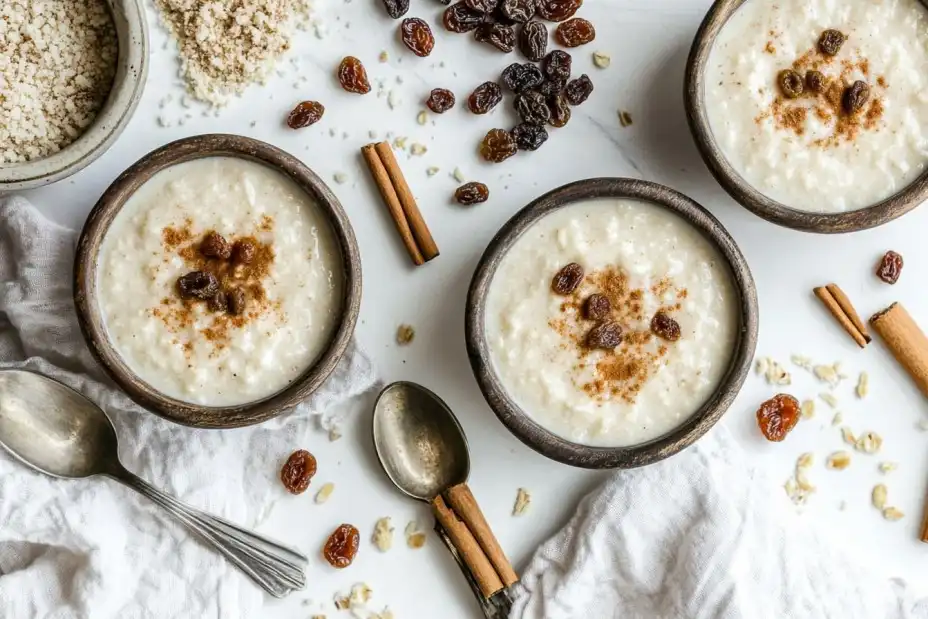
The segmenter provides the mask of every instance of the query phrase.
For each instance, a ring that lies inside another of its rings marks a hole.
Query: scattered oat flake
[[[421,156],[427,152],[427,147],[424,145],[419,143],[415,143],[411,145],[410,153],[414,156]]]
[[[377,548],[382,552],[386,552],[392,547],[394,530],[391,525],[391,517],[382,517],[376,521],[372,537],[372,541]]]
[[[622,110],[618,112],[618,114],[621,127],[625,128],[631,126],[633,122],[632,118],[629,112]]]
[[[809,370],[812,369],[812,362],[810,358],[800,355],[791,355],[791,362],[795,365],[801,368]]]
[[[837,384],[840,380],[838,373],[833,366],[827,365],[817,365],[813,367],[813,372],[818,379],[833,386]]]
[[[333,179],[336,183],[340,184],[344,184],[347,180],[347,175],[342,172],[338,172],[333,175]]]
[[[427,168],[426,172],[428,177],[432,177],[436,175],[440,170],[441,169],[435,166],[431,166]]]
[[[598,68],[605,69],[609,67],[611,63],[611,57],[604,52],[600,51],[595,51],[592,55],[593,64]]]
[[[810,468],[814,463],[814,454],[810,452],[806,452],[799,456],[796,464],[797,468]]]
[[[395,138],[393,143],[394,147],[403,150],[405,149],[407,144],[408,138],[404,136],[399,136]]]
[[[880,472],[885,474],[895,470],[898,466],[897,463],[889,461],[885,461],[880,463],[879,463],[878,467]]]
[[[857,437],[855,437],[852,430],[848,426],[844,426],[840,429],[844,442],[851,445],[856,445],[857,441]]]
[[[840,425],[843,421],[843,417],[842,413],[839,411],[834,414],[831,424],[832,426],[836,426]]]
[[[517,495],[512,513],[513,516],[518,516],[523,514],[529,506],[531,501],[531,495],[525,488],[518,488]]]
[[[405,529],[405,534],[408,547],[414,549],[420,549],[426,544],[426,534],[421,531],[417,521],[410,521]]]
[[[317,504],[321,504],[326,502],[329,498],[333,492],[335,487],[333,483],[325,483],[319,490],[316,494],[313,501]]]
[[[387,51],[385,50],[380,52],[378,58],[381,63],[385,63],[389,60],[389,56]]]
[[[813,400],[805,400],[801,406],[801,413],[802,417],[806,419],[810,419],[814,417],[815,411],[815,404]]]
[[[424,111],[420,111],[417,116],[417,123],[420,125],[424,125],[426,124],[428,120],[428,116],[426,112]]]
[[[328,430],[328,437],[331,443],[338,440],[342,437],[342,435],[340,428],[336,426],[334,426]]]
[[[873,506],[879,510],[883,510],[886,504],[887,498],[887,487],[883,484],[877,484],[872,488],[871,498]]]
[[[886,507],[882,512],[884,519],[891,521],[897,521],[904,517],[904,513],[896,507]]]
[[[791,384],[791,375],[777,362],[772,360],[768,360],[768,366],[765,373],[765,378],[769,384],[774,385],[782,386]]]
[[[388,105],[391,109],[395,109],[399,106],[401,102],[396,94],[394,90],[391,89],[388,94],[387,101]]]
[[[856,393],[857,397],[862,399],[868,394],[869,388],[869,380],[867,372],[861,372],[859,376],[857,385],[856,389]]]
[[[396,341],[399,346],[407,346],[413,342],[415,335],[415,329],[410,325],[406,324],[402,324],[398,326],[396,334]]]
[[[881,436],[875,432],[871,431],[868,431],[859,438],[857,442],[856,447],[859,451],[870,454],[876,453],[881,449],[883,441]]]
[[[850,453],[845,451],[838,451],[829,455],[826,461],[826,467],[833,470],[844,470],[849,466],[851,459]]]
[[[836,408],[838,404],[837,398],[831,393],[824,392],[819,394],[819,397],[825,402],[832,408]]]
[[[800,490],[806,493],[811,493],[815,491],[815,486],[810,483],[805,475],[804,471],[799,471],[796,475],[796,481],[798,486]]]
[[[769,359],[765,357],[760,357],[757,361],[755,365],[755,370],[756,374],[761,375],[765,375],[768,369],[769,365]]]

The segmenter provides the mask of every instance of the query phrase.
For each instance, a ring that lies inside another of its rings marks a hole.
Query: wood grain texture
[[[450,508],[441,495],[434,497],[431,503],[435,515],[477,582],[483,596],[488,598],[503,588],[503,584],[494,568],[467,526]]]
[[[506,588],[517,582],[519,578],[489,525],[467,483],[462,483],[448,489],[445,493],[445,497],[455,512],[465,523],[474,536]]]

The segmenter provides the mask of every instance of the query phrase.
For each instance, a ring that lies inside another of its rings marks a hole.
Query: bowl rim
[[[304,400],[330,376],[348,346],[359,316],[362,286],[360,253],[350,221],[338,199],[319,177],[294,156],[272,145],[252,138],[228,134],[203,134],[174,141],[146,154],[117,177],[91,210],[79,237],[74,264],[74,302],[81,331],[92,354],[113,381],[137,404],[166,419],[184,425],[202,428],[233,428],[261,423],[280,415]],[[97,257],[107,230],[129,197],[156,173],[174,165],[197,159],[222,156],[237,157],[265,165],[287,176],[315,200],[331,227],[341,253],[344,278],[341,321],[332,333],[328,344],[313,364],[283,390],[262,399],[233,406],[210,407],[182,401],[165,395],[149,385],[129,368],[108,338],[97,298]]]
[[[471,366],[480,389],[490,407],[505,426],[527,446],[554,460],[577,467],[594,469],[638,467],[654,463],[685,449],[708,431],[723,415],[739,392],[750,369],[756,347],[759,315],[755,284],[746,260],[730,235],[718,220],[694,200],[668,187],[647,181],[624,178],[591,178],[564,185],[541,196],[520,210],[504,224],[490,242],[479,261],[468,290],[465,323],[466,347]],[[560,437],[538,424],[515,403],[494,371],[485,333],[486,302],[491,283],[499,263],[522,234],[543,217],[572,204],[598,198],[616,198],[642,201],[668,210],[695,227],[720,253],[728,265],[735,290],[739,293],[741,328],[726,371],[718,387],[709,398],[689,419],[673,430],[651,441],[627,447],[601,447],[579,444]]]
[[[696,34],[687,60],[684,84],[684,105],[689,127],[704,162],[715,179],[734,200],[755,214],[775,224],[802,231],[833,234],[860,231],[885,224],[903,215],[928,200],[928,169],[906,186],[894,194],[872,205],[860,209],[835,213],[826,213],[805,211],[790,207],[763,194],[741,176],[728,161],[715,139],[708,118],[705,97],[706,65],[716,39],[729,19],[746,0],[716,0],[707,13]],[[928,0],[919,1],[928,8]]]

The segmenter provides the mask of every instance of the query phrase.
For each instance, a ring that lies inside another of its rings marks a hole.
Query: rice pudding
[[[517,239],[497,266],[490,285],[485,309],[486,335],[492,366],[511,398],[537,423],[568,440],[587,445],[616,447],[634,445],[660,437],[683,423],[713,394],[726,371],[736,343],[739,326],[737,298],[726,260],[699,231],[675,214],[659,206],[633,200],[597,199],[564,206],[536,222]]]
[[[902,190],[925,171],[928,160],[928,10],[919,0],[747,0],[723,26],[710,52],[706,67],[705,103],[711,130],[724,156],[745,181],[770,198],[795,209],[819,212],[842,212],[870,206]],[[849,108],[846,90],[861,81],[868,94],[859,108]],[[795,71],[802,93],[784,91],[779,82],[783,71]],[[820,41],[827,30],[838,31],[845,39],[835,36],[823,46]]]
[[[343,276],[340,248],[324,213],[309,195],[284,175],[265,165],[235,157],[210,157],[174,165],[154,175],[129,198],[108,229],[99,253],[98,297],[109,340],[130,369],[153,388],[179,400],[209,406],[230,406],[256,401],[279,392],[309,368],[323,352],[341,319]]]

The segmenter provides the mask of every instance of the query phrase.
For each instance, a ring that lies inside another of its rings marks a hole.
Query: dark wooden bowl
[[[90,350],[116,384],[141,406],[171,421],[200,428],[234,428],[260,423],[284,413],[315,391],[332,372],[345,350],[354,331],[360,308],[361,292],[361,261],[353,229],[339,201],[321,179],[293,156],[264,142],[236,135],[208,134],[182,139],[168,144],[144,156],[115,179],[93,208],[84,226],[77,246],[74,275],[74,299],[79,323]],[[330,342],[316,362],[282,391],[261,400],[236,406],[210,407],[184,402],[164,395],[139,378],[124,362],[109,340],[97,299],[97,259],[101,244],[112,222],[129,197],[157,172],[175,164],[210,156],[232,156],[259,162],[280,172],[291,179],[316,201],[327,218],[341,252],[344,280],[341,322],[333,332]]]
[[[789,207],[764,195],[741,177],[729,163],[716,142],[710,127],[704,98],[707,61],[717,36],[729,19],[746,0],[717,0],[709,11],[696,34],[688,59],[685,76],[684,97],[688,123],[702,157],[714,177],[731,197],[757,215],[779,225],[799,230],[822,233],[841,233],[858,231],[882,225],[906,213],[928,199],[928,170],[904,189],[874,205],[861,209],[836,213],[820,213],[804,211]],[[927,8],[928,0],[920,0]]]
[[[526,445],[551,459],[582,468],[631,468],[650,464],[675,454],[693,443],[712,427],[728,408],[740,389],[750,369],[756,345],[758,325],[758,308],[754,281],[746,261],[729,233],[708,211],[686,196],[664,186],[639,180],[616,178],[597,178],[575,182],[549,192],[522,209],[505,224],[491,241],[478,264],[468,292],[465,331],[466,345],[473,372],[488,404],[505,426]],[[647,202],[672,211],[694,226],[716,247],[728,264],[734,288],[740,298],[740,329],[728,368],[714,394],[682,425],[657,439],[629,447],[597,447],[575,443],[554,434],[537,423],[514,402],[494,370],[485,333],[486,300],[498,265],[511,247],[526,230],[546,215],[577,202],[596,198],[627,198]]]

